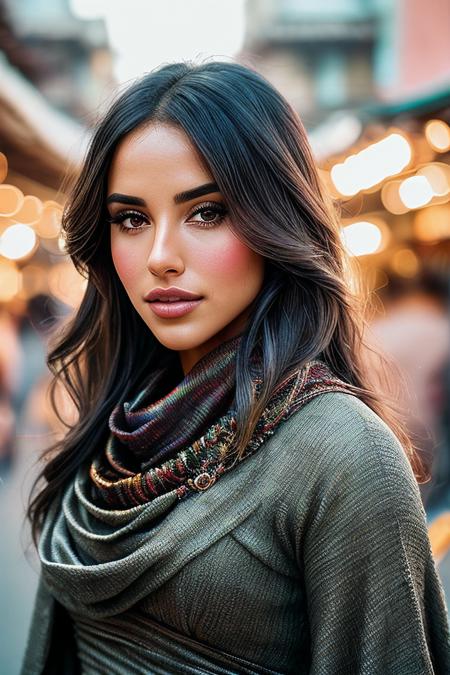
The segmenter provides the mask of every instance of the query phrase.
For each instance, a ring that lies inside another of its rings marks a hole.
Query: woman
[[[414,470],[420,478],[420,464],[399,426],[368,388],[360,361],[361,321],[348,289],[338,225],[326,203],[302,125],[286,101],[260,75],[239,64],[212,62],[202,65],[172,64],[145,76],[119,97],[98,127],[63,220],[68,249],[76,266],[89,278],[81,307],[48,358],[57,380],[64,382],[78,408],[78,422],[71,428],[42,473],[47,484],[29,507],[42,563],[42,574],[23,673],[214,673],[415,674],[450,672],[449,637],[444,598],[431,553]]]

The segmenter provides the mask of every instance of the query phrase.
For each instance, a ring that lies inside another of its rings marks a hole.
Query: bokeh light
[[[351,256],[359,256],[372,254],[380,250],[383,237],[382,232],[379,226],[373,222],[367,221],[357,221],[344,226],[341,231],[342,240],[347,251]]]
[[[392,133],[383,139],[365,148],[358,153],[350,156],[343,162],[334,165],[331,169],[331,178],[338,192],[345,196],[352,196],[363,190],[369,189],[377,185],[388,177],[399,173],[407,167],[412,157],[411,147],[406,137],[399,133]]]
[[[430,202],[434,195],[433,189],[425,175],[417,175],[406,178],[404,181],[402,181],[399,187],[399,197],[407,208],[412,209],[422,207]]]
[[[417,172],[417,175],[421,175],[425,176],[431,187],[435,196],[444,196],[450,193],[450,166],[443,163],[435,162],[420,168]]]
[[[402,182],[401,180],[393,180],[385,183],[382,188],[381,193],[381,200],[386,210],[395,215],[400,215],[406,213],[409,209],[404,204],[399,193],[399,188]]]
[[[45,202],[39,219],[35,224],[34,229],[41,238],[48,239],[56,238],[60,235],[61,227],[61,221],[63,210],[62,206],[55,202],[50,200]]]
[[[19,260],[28,256],[33,252],[37,244],[37,239],[36,234],[30,226],[21,223],[17,223],[8,227],[3,233],[0,238],[0,254],[11,260]]]
[[[0,187],[0,216],[11,216],[15,215],[22,205],[24,200],[24,194],[15,186],[7,184],[2,184]]]
[[[447,152],[450,148],[450,128],[448,124],[442,120],[430,120],[425,127],[425,135],[428,142],[432,148],[438,152]]]
[[[418,273],[420,264],[417,256],[411,248],[401,248],[394,252],[390,261],[390,266],[393,271],[396,274],[404,278],[413,278]]]
[[[25,196],[22,204],[19,210],[14,214],[14,218],[19,222],[25,224],[35,224],[39,219],[43,209],[42,203],[40,199],[31,195]]]
[[[435,242],[450,237],[450,206],[447,204],[442,204],[438,205],[434,205],[419,211],[415,214],[413,222],[413,231],[416,238],[424,242]]]
[[[8,171],[8,164],[7,159],[4,153],[0,152],[0,183],[2,183],[5,179],[7,175]]]

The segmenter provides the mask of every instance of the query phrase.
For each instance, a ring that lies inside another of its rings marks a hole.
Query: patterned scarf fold
[[[133,401],[116,407],[110,416],[109,427],[111,434],[108,444],[107,456],[114,469],[127,475],[127,471],[120,461],[121,449],[126,448],[126,456],[135,460],[134,464],[142,470],[155,466],[187,446],[191,440],[198,438],[218,417],[228,411],[233,402],[235,385],[235,364],[237,348],[242,338],[242,334],[225,341],[201,358],[179,384],[166,395],[154,402],[153,399],[155,386],[142,390]]]
[[[232,468],[238,460],[233,451],[237,425],[234,404],[236,354],[242,334],[225,342],[202,358],[174,389],[157,401],[151,401],[151,392],[144,390],[131,402],[117,407],[110,416],[110,435],[104,452],[92,461],[90,472],[94,498],[100,503],[114,509],[127,509],[147,503],[166,492],[175,491],[179,499],[189,494],[207,489],[224,473]],[[348,385],[334,375],[323,361],[315,360],[285,378],[275,390],[258,423],[241,461],[255,452],[268,436],[273,434],[279,424],[286,419],[311,398],[326,391],[340,391],[349,393]],[[259,393],[262,381],[258,373],[258,359],[254,357],[251,366],[255,391]]]

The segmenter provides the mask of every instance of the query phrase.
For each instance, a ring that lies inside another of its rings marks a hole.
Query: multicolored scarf
[[[174,389],[158,400],[151,402],[152,391],[144,390],[132,402],[116,407],[109,419],[110,435],[104,452],[91,463],[90,474],[95,498],[101,503],[115,509],[125,509],[144,504],[165,493],[175,490],[180,499],[191,493],[206,490],[238,462],[253,454],[280,424],[314,396],[327,391],[349,391],[348,385],[334,375],[322,360],[315,360],[286,377],[276,388],[257,425],[243,456],[237,459],[234,444],[237,426],[234,403],[236,354],[242,335],[226,341],[203,357]],[[258,396],[262,382],[258,369],[258,362],[255,356],[251,366],[255,391]]]

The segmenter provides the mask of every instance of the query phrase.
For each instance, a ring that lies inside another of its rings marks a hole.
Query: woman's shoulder
[[[410,533],[412,527],[424,537],[426,532],[425,517],[417,481],[406,453],[393,431],[372,409],[356,396],[339,392],[327,392],[317,396],[292,415],[279,430],[277,446],[270,454],[265,492],[272,495],[271,505],[282,515],[281,521],[296,540],[303,537],[303,533],[313,526],[311,531],[318,532],[317,528],[338,527],[346,522],[350,531],[362,521],[370,520],[375,529],[385,527],[387,522],[395,522],[403,532]]]
[[[405,451],[392,430],[377,413],[355,395],[336,391],[319,394],[310,400],[285,421],[274,439],[276,445],[277,464],[292,484],[306,484],[308,488],[321,491],[331,484],[348,484],[346,478],[351,477],[351,483],[354,487],[358,482],[362,485],[385,483],[399,490],[404,486],[418,495],[417,483]]]
[[[352,393],[344,393],[340,391],[329,391],[318,394],[304,404],[285,421],[285,433],[297,439],[299,446],[314,447],[318,446],[331,452],[334,448],[341,456],[343,452],[365,446],[374,445],[403,450],[399,441],[392,430],[380,416],[363,401]]]

